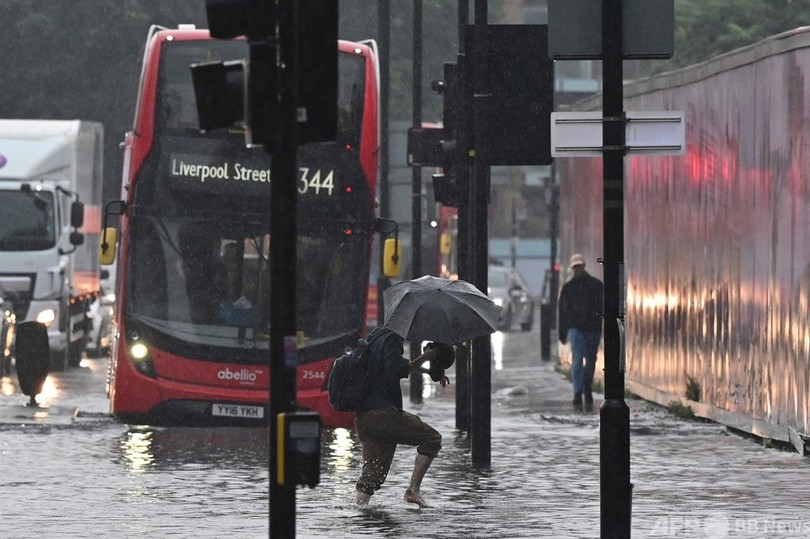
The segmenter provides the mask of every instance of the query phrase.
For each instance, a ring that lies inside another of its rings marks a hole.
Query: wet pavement
[[[483,471],[470,465],[470,438],[454,429],[454,386],[432,393],[421,406],[405,405],[445,434],[445,446],[423,483],[423,494],[435,508],[420,510],[407,507],[401,497],[408,482],[414,451],[401,446],[387,482],[373,498],[369,509],[359,510],[350,503],[359,463],[327,471],[321,488],[299,493],[299,529],[302,537],[549,538],[594,538],[600,536],[599,435],[599,394],[592,414],[573,410],[570,384],[551,362],[544,362],[531,353],[518,354],[510,341],[499,345],[497,335],[493,338],[492,419],[492,465]],[[755,537],[810,537],[810,518],[806,512],[810,460],[797,454],[766,448],[749,438],[741,437],[714,423],[679,419],[659,406],[639,400],[627,400],[631,417],[631,480],[634,484],[632,537],[692,538]],[[331,512],[318,514],[328,497],[336,500]]]
[[[232,428],[207,429],[153,428],[120,424],[107,417],[104,390],[104,359],[52,377],[41,398],[42,408],[26,407],[12,377],[4,377],[0,405],[0,512],[0,537],[268,537],[268,455],[265,430]],[[311,538],[337,537],[498,538],[599,538],[599,394],[594,413],[576,412],[570,403],[570,385],[552,363],[539,360],[536,331],[493,335],[491,466],[483,469],[471,465],[469,436],[455,429],[455,384],[443,389],[429,383],[422,405],[405,404],[444,434],[444,446],[423,483],[423,494],[434,507],[421,509],[402,500],[416,452],[411,447],[399,447],[386,483],[365,509],[354,506],[354,484],[360,468],[360,448],[353,431],[324,429],[320,485],[297,490],[297,536]],[[633,538],[810,537],[806,484],[810,483],[810,458],[771,448],[710,422],[680,420],[660,407],[640,400],[627,400],[631,415],[631,480],[634,484],[632,522]]]

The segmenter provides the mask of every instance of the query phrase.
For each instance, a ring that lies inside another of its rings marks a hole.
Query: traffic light
[[[230,127],[244,123],[244,108],[245,104],[244,89],[244,61],[232,61],[230,62],[215,62],[200,64],[192,64],[191,68],[200,130],[207,130]]]
[[[277,131],[273,122],[277,118],[278,90],[278,78],[276,70],[276,48],[273,43],[276,25],[274,3],[268,0],[205,0],[210,34],[213,38],[230,39],[243,36],[247,39],[249,54],[246,60],[234,62],[214,62],[191,65],[200,129],[204,130],[237,126],[245,127],[247,145],[272,145]]]
[[[460,123],[463,105],[463,84],[457,64],[444,63],[444,80],[434,81],[431,86],[433,90],[439,93],[443,99],[443,135],[436,148],[437,157],[441,172],[432,176],[435,201],[443,205],[457,208],[462,198],[458,172],[465,163],[463,154],[464,150],[460,141]]]
[[[338,33],[338,12],[339,2],[335,0],[297,0],[295,4],[296,14],[296,27],[295,38],[297,43],[296,60],[296,96],[298,116],[298,127],[297,140],[299,144],[314,142],[322,142],[335,141],[337,137],[338,113],[338,55],[337,51]]]
[[[277,147],[278,135],[279,101],[278,97],[279,89],[279,79],[276,69],[276,47],[266,42],[249,42],[249,52],[250,56],[245,77],[245,83],[247,87],[245,95],[245,136],[247,145],[263,145],[267,148]]]

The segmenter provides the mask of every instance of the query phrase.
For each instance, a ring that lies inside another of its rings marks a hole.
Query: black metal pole
[[[296,207],[297,154],[296,79],[296,62],[295,37],[296,21],[294,0],[279,1],[278,9],[279,45],[277,63],[279,76],[280,146],[274,154],[271,161],[270,246],[270,324],[272,328],[270,340],[270,467],[270,537],[277,539],[294,538],[296,514],[295,501],[295,484],[279,485],[278,480],[278,438],[284,434],[276,425],[279,414],[295,411],[296,398],[296,359],[284,344],[295,336],[297,214]]]
[[[548,318],[551,329],[557,329],[557,313],[559,282],[559,272],[557,269],[558,255],[559,217],[559,187],[556,166],[553,161],[550,167],[551,172],[550,215],[550,227],[549,231],[550,241],[550,265],[549,300],[550,315]]]
[[[601,538],[628,539],[631,533],[631,507],[629,411],[624,399],[624,382],[625,361],[622,344],[625,307],[624,286],[624,191],[625,117],[623,106],[623,80],[622,0],[602,0],[603,106],[603,209],[604,319],[605,399],[600,409],[600,488]]]
[[[457,260],[459,278],[472,282],[470,230],[471,230],[471,214],[470,169],[467,151],[470,147],[468,134],[470,125],[469,114],[470,110],[467,96],[472,94],[469,88],[469,77],[466,40],[465,36],[469,17],[469,0],[458,0],[458,37],[457,80],[463,89],[459,92],[463,100],[458,117],[457,134],[458,146],[464,154],[455,173],[459,192],[458,203]],[[471,360],[470,347],[466,346],[463,354],[456,360],[456,428],[462,431],[470,431],[470,364]]]
[[[479,466],[488,466],[491,462],[491,341],[489,335],[473,339],[471,369],[471,446],[472,464]],[[473,221],[474,278],[473,283],[486,295],[488,286],[488,214],[490,167],[477,156],[475,167],[473,198],[471,205]],[[483,78],[475,74],[475,70],[484,69],[482,51],[486,45],[484,37],[488,18],[488,0],[475,0],[475,46],[473,64],[473,80],[479,81]],[[482,126],[480,100],[474,100],[474,148],[482,140],[480,131]],[[477,82],[474,89],[475,94],[483,94],[487,89],[477,87]]]
[[[512,198],[511,205],[511,229],[512,235],[510,245],[510,264],[512,268],[516,268],[517,248],[517,219],[516,198]]]
[[[413,0],[413,46],[412,69],[412,114],[413,128],[419,130],[422,126],[422,116],[421,112],[422,104],[422,0]],[[412,278],[422,277],[422,168],[415,165],[412,169]],[[410,375],[410,402],[415,403],[422,403],[423,380],[422,373],[416,371]],[[412,360],[421,354],[421,342],[411,342],[410,348]]]
[[[378,0],[378,45],[380,80],[380,101],[379,105],[380,121],[379,179],[379,190],[378,194],[379,206],[379,216],[383,218],[390,218],[390,207],[388,183],[389,161],[389,126],[390,38],[391,0]],[[384,256],[383,249],[379,248],[379,271],[377,277],[377,288],[378,292],[377,305],[377,324],[382,325],[384,318],[384,305],[383,294],[388,282],[383,272],[384,264]]]
[[[557,340],[557,315],[559,280],[559,272],[557,268],[558,252],[559,208],[559,186],[557,181],[556,166],[553,161],[550,167],[550,179],[547,194],[549,202],[549,229],[550,253],[549,268],[546,273],[547,278],[543,286],[544,296],[541,303],[540,328],[541,360],[549,360],[551,356],[551,344]]]

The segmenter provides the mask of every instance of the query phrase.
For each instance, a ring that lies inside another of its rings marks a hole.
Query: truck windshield
[[[0,251],[33,251],[51,248],[55,245],[55,227],[53,195],[49,192],[31,191],[16,191],[0,190],[0,240]]]

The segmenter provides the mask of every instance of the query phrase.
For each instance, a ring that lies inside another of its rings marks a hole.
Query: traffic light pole
[[[413,0],[413,47],[412,70],[412,120],[414,129],[422,129],[422,0]],[[412,173],[412,278],[416,279],[422,276],[422,167],[413,165]],[[410,375],[410,402],[417,404],[422,403],[423,379],[421,372],[415,372]],[[421,343],[413,340],[410,344],[410,355],[413,360],[421,354]]]
[[[279,75],[278,116],[278,147],[265,147],[266,151],[273,153],[271,162],[270,243],[270,323],[271,327],[270,346],[271,368],[269,428],[270,434],[270,520],[269,524],[270,536],[275,539],[295,538],[296,508],[295,483],[287,480],[285,484],[279,484],[279,440],[284,434],[277,421],[279,414],[294,412],[296,400],[296,363],[294,335],[296,328],[296,304],[297,182],[297,134],[296,57],[295,34],[297,26],[294,0],[278,1],[278,52],[277,66],[267,66],[276,70]]]
[[[466,88],[470,81],[468,70],[467,47],[465,42],[469,16],[469,0],[458,0],[458,51],[455,83],[463,87],[456,94],[462,96],[456,126],[457,147],[462,155],[454,154],[458,160],[454,165],[459,196],[458,201],[457,227],[458,225],[457,246],[458,274],[460,278],[472,282],[472,251],[471,247],[472,213],[471,207],[472,195],[470,187],[471,179],[468,152],[470,147],[469,136],[469,112],[470,105],[467,101],[467,96],[473,93]],[[471,405],[470,399],[471,389],[470,373],[472,356],[469,345],[457,359],[456,366],[456,429],[469,432],[470,427]]]
[[[379,184],[379,188],[377,197],[379,201],[379,217],[386,219],[390,218],[390,206],[388,182],[389,170],[389,117],[390,73],[390,44],[391,0],[378,0],[377,4],[378,14],[378,41],[380,80],[380,98],[379,109],[380,119]],[[383,293],[389,282],[383,271],[385,257],[384,250],[380,245],[378,261],[379,267],[377,278],[377,324],[382,325],[384,318],[384,300]]]
[[[487,466],[491,464],[491,344],[490,335],[473,339],[471,363],[471,393],[470,397],[471,421],[471,456],[474,465]],[[476,153],[475,172],[470,191],[471,226],[472,238],[473,284],[486,295],[488,286],[488,214],[490,166]],[[466,75],[477,84],[484,78],[474,73],[475,69],[483,69],[482,53],[485,33],[488,20],[488,0],[475,0],[475,56],[472,63],[473,74]],[[473,97],[474,139],[473,149],[479,147],[482,140],[481,130],[483,123],[481,115],[482,109],[480,100]],[[485,89],[473,87],[474,96],[481,93]]]
[[[625,128],[626,120],[623,108],[623,65],[622,0],[602,0],[603,108],[603,229],[604,309],[604,373],[605,399],[600,409],[600,488],[601,538],[626,539],[630,537],[631,505],[629,411],[624,399],[624,381],[625,363],[623,342],[625,308],[624,239],[624,159],[626,152]]]

